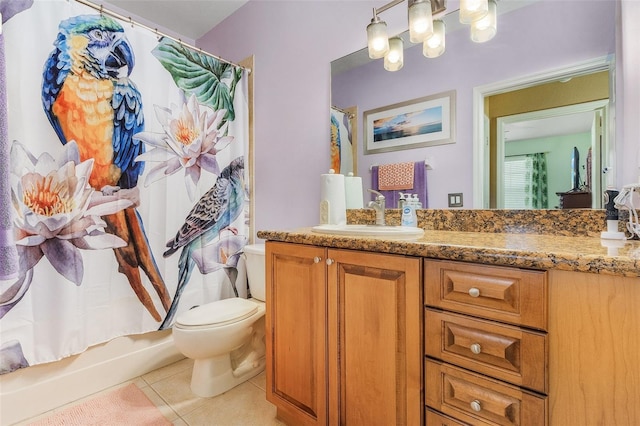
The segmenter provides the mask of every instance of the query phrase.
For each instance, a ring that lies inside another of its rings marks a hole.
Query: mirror
[[[366,183],[370,165],[433,158],[436,167],[429,171],[429,208],[446,208],[446,193],[472,192],[474,208],[506,208],[512,204],[504,198],[503,177],[505,169],[505,150],[509,152],[511,142],[504,138],[504,131],[513,132],[517,122],[503,119],[518,114],[539,112],[540,117],[522,116],[531,125],[534,118],[550,119],[554,114],[566,119],[572,116],[561,107],[597,101],[604,102],[591,111],[592,116],[600,114],[604,123],[602,141],[574,144],[579,147],[581,161],[579,166],[580,186],[576,188],[571,183],[571,154],[559,161],[547,161],[548,168],[557,163],[562,170],[549,170],[549,191],[547,208],[560,208],[560,193],[570,192],[574,189],[592,191],[589,207],[600,208],[602,188],[609,184],[616,185],[611,174],[600,173],[614,167],[614,105],[607,101],[610,93],[614,93],[615,5],[608,2],[517,1],[499,2],[498,35],[488,43],[478,44],[470,42],[468,32],[457,23],[457,13],[452,13],[443,18],[447,24],[447,51],[440,58],[428,59],[423,56],[421,46],[406,43],[404,68],[396,72],[384,71],[381,60],[370,61],[365,49],[332,62],[331,103],[342,108],[357,106],[358,110],[357,129],[363,136],[363,114],[370,110],[449,90],[457,91],[457,141],[451,145],[413,149],[402,152],[368,155],[361,149],[359,154],[360,174]],[[563,100],[556,88],[551,95],[530,92],[539,84],[572,85],[588,75],[599,75],[605,82],[605,96],[602,91],[578,101],[574,95],[592,87],[586,82]],[[500,117],[491,114],[492,97],[510,94],[521,99],[514,111],[502,110]],[[538,97],[549,100],[548,106],[523,106],[521,101]],[[592,118],[589,130],[581,128],[579,133],[591,135]],[[586,162],[591,148],[589,177]],[[503,138],[498,140],[498,124]]]

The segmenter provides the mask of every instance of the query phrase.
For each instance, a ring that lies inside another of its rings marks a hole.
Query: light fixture
[[[442,55],[445,51],[445,25],[444,21],[440,20],[433,21],[433,26],[434,30],[432,35],[424,41],[423,46],[423,55],[428,58],[435,58]]]
[[[410,40],[413,43],[421,43],[432,34],[433,30],[432,8],[430,0],[416,0],[409,6],[408,13]]]
[[[488,0],[460,0],[460,9],[459,18],[461,23],[465,24],[469,24],[482,18],[487,15],[488,11]]]
[[[385,22],[380,20],[377,15],[376,9],[374,9],[373,14],[374,15],[370,23],[367,27],[368,49],[370,59],[378,59],[383,57],[389,51],[389,45],[387,33],[387,26]]]
[[[490,40],[496,35],[497,25],[497,0],[460,0],[460,8],[446,13],[446,0],[408,0],[409,42],[414,43],[423,43],[423,55],[428,58],[435,58],[442,55],[445,51],[445,23],[443,19],[449,14],[459,10],[459,22],[471,24],[471,40],[478,43]],[[389,39],[387,35],[387,25],[377,15],[403,2],[406,0],[393,0],[378,8],[373,8],[373,18],[367,28],[368,51],[370,59],[378,59],[384,57],[384,68],[390,71],[397,71],[403,67],[403,51],[398,49],[403,49],[403,39],[398,36]]]
[[[497,29],[497,9],[496,0],[489,0],[488,5],[489,5],[488,14],[484,17],[471,23],[471,40],[478,43],[482,43],[491,40],[496,35]]]
[[[388,71],[395,71],[400,70],[403,66],[403,55],[404,49],[403,42],[402,38],[398,37],[394,37],[389,39],[389,50],[384,57],[384,68]]]

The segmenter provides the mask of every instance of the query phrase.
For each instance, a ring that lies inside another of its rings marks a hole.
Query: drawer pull
[[[478,343],[474,343],[470,345],[470,348],[471,352],[477,355],[481,353],[482,349],[480,344]]]
[[[315,256],[313,260],[315,264],[319,263],[322,260],[321,257],[316,256],[316,258]]]
[[[480,412],[482,409],[482,407],[480,401],[476,400],[473,400],[470,404],[472,410],[476,412]]]
[[[326,260],[326,264],[328,265],[332,265],[334,262],[334,260],[329,258],[327,259]]]
[[[476,298],[480,296],[480,291],[478,288],[474,287],[473,287],[468,290],[468,294],[472,297]]]

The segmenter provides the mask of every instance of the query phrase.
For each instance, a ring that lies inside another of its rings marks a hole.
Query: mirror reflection
[[[455,144],[368,156],[361,152],[357,155],[360,174],[366,183],[370,165],[433,158],[438,166],[429,172],[429,208],[443,208],[448,192],[466,192],[473,195],[473,205],[463,207],[490,208],[601,208],[602,189],[613,184],[613,173],[605,173],[613,167],[613,106],[609,104],[609,95],[614,92],[612,67],[615,50],[615,6],[608,2],[571,2],[540,1],[498,2],[499,24],[496,39],[484,44],[473,43],[464,29],[455,29],[457,16],[447,15],[447,52],[439,58],[428,59],[423,56],[421,46],[405,42],[404,67],[398,72],[385,71],[381,62],[368,60],[365,49],[332,62],[332,105],[342,108],[358,107],[357,131],[364,136],[362,114],[369,110],[448,90],[457,91],[457,140]],[[543,173],[533,167],[533,154],[542,154],[546,167],[545,188],[529,178]],[[505,178],[515,173],[515,165],[526,165],[524,182],[511,182]]]

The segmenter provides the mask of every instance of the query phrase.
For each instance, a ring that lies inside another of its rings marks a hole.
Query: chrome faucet
[[[376,198],[375,201],[371,201],[368,203],[368,207],[373,208],[376,213],[376,225],[385,226],[385,196],[379,192],[371,189],[368,189],[369,192],[376,194]]]

